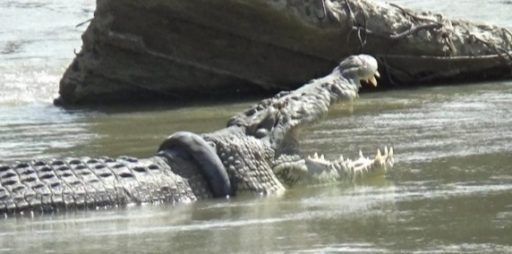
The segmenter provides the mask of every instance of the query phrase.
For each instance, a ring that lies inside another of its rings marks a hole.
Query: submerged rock
[[[55,104],[68,105],[138,101],[147,99],[169,101],[211,98],[232,98],[257,92],[264,93],[292,89],[310,79],[328,73],[340,58],[362,52],[373,55],[379,60],[384,76],[379,84],[408,86],[413,84],[437,81],[511,77],[512,34],[505,28],[447,19],[441,15],[428,12],[415,12],[393,4],[361,0],[236,0],[210,1],[154,0],[146,1],[124,0],[98,0],[95,16],[83,36],[83,47],[65,73],[60,83],[60,95]]]

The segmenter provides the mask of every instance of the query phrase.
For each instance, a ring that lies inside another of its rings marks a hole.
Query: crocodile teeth
[[[368,79],[368,82],[375,87],[377,87],[377,81],[375,77],[376,76],[372,76],[372,77]]]
[[[380,78],[381,76],[379,72],[377,70],[374,74],[375,77]]]
[[[316,165],[321,165],[325,167],[332,164],[331,163],[331,162],[324,159],[311,157],[312,156],[308,156],[308,160],[306,160],[306,163],[314,163]]]
[[[382,156],[380,149],[377,149],[377,153],[375,158],[379,160],[383,157]]]
[[[312,156],[308,156],[308,158],[309,160],[314,161],[318,163],[328,163],[330,162],[326,160],[324,155],[322,153],[320,156],[316,153]]]
[[[393,148],[394,147],[390,147],[389,152],[388,156],[389,154],[389,156],[393,156],[394,153]]]

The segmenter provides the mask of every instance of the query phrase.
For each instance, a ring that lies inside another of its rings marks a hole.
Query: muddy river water
[[[385,174],[356,183],[296,187],[277,197],[242,196],[229,200],[213,200],[180,205],[142,206],[96,211],[83,211],[33,217],[22,216],[0,219],[0,253],[155,253],[300,252],[304,253],[333,252],[393,253],[397,252],[434,253],[512,253],[512,81],[494,81],[483,83],[396,90],[363,94],[355,103],[336,105],[324,121],[306,129],[301,138],[303,149],[306,153],[320,152],[333,159],[340,154],[356,156],[359,150],[373,154],[377,148],[392,145],[395,149],[397,164]],[[89,110],[64,110],[51,105],[60,76],[73,57],[73,48],[80,48],[80,33],[85,29],[74,25],[93,16],[94,1],[41,0],[37,1],[0,1],[0,151],[0,161],[10,161],[69,156],[129,155],[143,157],[152,155],[164,137],[178,130],[206,132],[221,128],[229,117],[251,105],[251,101],[210,105],[192,105],[185,107],[123,107]],[[402,0],[397,2],[414,7],[444,12],[448,16],[470,18],[512,27],[512,5],[511,1],[412,1]]]

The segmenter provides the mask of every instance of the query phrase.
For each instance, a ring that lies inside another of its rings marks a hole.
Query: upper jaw
[[[380,73],[377,71],[375,71],[369,78],[365,80],[368,84],[370,84],[375,87],[377,87],[377,78],[380,78]]]
[[[367,83],[375,87],[377,86],[377,78],[380,78],[380,74],[378,71],[378,61],[373,56],[363,54],[351,56],[342,61],[339,66],[342,76],[349,79],[357,81],[360,85],[360,81],[363,81],[363,83]]]

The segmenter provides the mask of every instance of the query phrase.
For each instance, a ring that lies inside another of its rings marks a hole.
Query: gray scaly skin
[[[160,147],[157,155],[143,159],[127,157],[114,158],[70,158],[62,160],[36,161],[11,165],[0,165],[0,214],[53,212],[66,209],[109,207],[131,204],[168,202],[173,203],[189,202],[205,198],[230,196],[245,191],[263,194],[274,194],[284,192],[285,186],[299,183],[333,181],[353,178],[360,173],[386,168],[393,165],[393,154],[391,149],[370,158],[362,156],[357,160],[343,159],[328,161],[319,156],[303,156],[299,150],[298,135],[299,129],[315,122],[328,112],[329,107],[340,100],[357,98],[362,79],[376,85],[377,63],[373,57],[365,55],[348,57],[326,77],[314,80],[294,91],[282,92],[271,98],[264,100],[232,118],[226,128],[210,133],[199,135],[188,132],[179,132],[167,138]]]
[[[346,58],[328,75],[322,78],[313,80],[296,90],[289,92],[282,92],[271,98],[264,100],[230,119],[226,128],[216,132],[203,135],[204,139],[211,142],[215,146],[223,164],[232,178],[231,182],[235,191],[242,190],[266,194],[279,192],[285,189],[283,185],[292,185],[303,182],[321,182],[351,179],[366,172],[393,166],[393,149],[385,149],[383,154],[379,150],[374,158],[367,158],[362,155],[356,160],[340,158],[333,161],[326,160],[321,156],[305,157],[301,154],[298,133],[300,129],[317,121],[327,114],[330,106],[342,100],[355,99],[361,86],[360,80],[364,80],[373,85],[377,84],[375,77],[379,75],[377,68],[377,62],[373,57],[366,55],[359,55]]]

